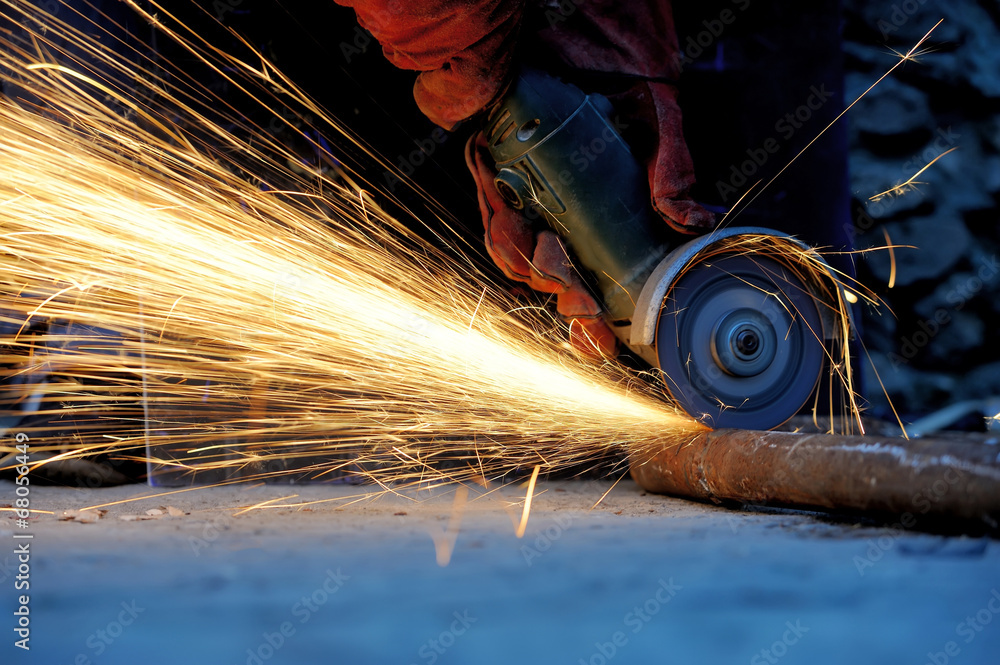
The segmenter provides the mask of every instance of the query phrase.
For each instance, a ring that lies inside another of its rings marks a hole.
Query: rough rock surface
[[[874,288],[887,304],[880,312],[869,310],[862,315],[863,337],[890,398],[905,419],[914,419],[954,402],[1000,392],[996,374],[1000,361],[1000,207],[1000,6],[994,3],[960,0],[949,3],[915,0],[911,2],[845,0],[845,51],[847,97],[851,101],[898,60],[891,50],[905,54],[940,18],[944,20],[926,44],[927,52],[896,70],[849,114],[851,179],[857,249],[884,247],[887,233],[893,245],[913,245],[919,249],[896,248],[896,283],[889,290],[890,258],[886,250],[874,250],[857,261],[860,279]],[[871,368],[864,371],[874,412],[886,416],[890,409]],[[872,196],[905,182],[934,158],[952,148],[958,148],[928,168],[901,194],[870,200]]]

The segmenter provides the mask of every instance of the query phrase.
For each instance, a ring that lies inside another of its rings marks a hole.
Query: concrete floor
[[[343,505],[360,488],[337,486],[211,488],[176,494],[137,486],[92,490],[32,487],[32,507],[56,512],[147,495],[154,497],[113,506],[94,524],[41,515],[23,532],[9,513],[0,513],[3,638],[0,662],[53,665],[97,663],[141,664],[472,663],[783,663],[934,663],[998,663],[1000,652],[1000,546],[989,539],[898,533],[888,528],[858,527],[802,514],[735,511],[644,493],[631,482],[621,482],[596,509],[589,509],[611,485],[605,481],[540,482],[524,539],[513,535],[525,488],[469,495],[449,564],[436,563],[455,527],[452,491],[410,493]],[[31,534],[31,652],[14,648],[15,532]],[[242,508],[290,494],[300,495],[283,503],[340,499],[298,508],[257,509],[238,515]],[[188,514],[125,522],[122,516],[170,506]],[[13,483],[2,482],[0,496],[13,497]]]

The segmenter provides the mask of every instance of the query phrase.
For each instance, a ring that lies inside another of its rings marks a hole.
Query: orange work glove
[[[520,281],[541,292],[557,294],[557,312],[569,322],[571,344],[576,351],[590,357],[614,357],[617,353],[617,339],[602,317],[602,309],[573,267],[566,248],[559,236],[550,229],[539,230],[519,211],[509,206],[493,184],[496,174],[483,132],[477,132],[468,142],[466,148],[466,162],[476,181],[485,231],[485,244],[489,255],[507,277]]]

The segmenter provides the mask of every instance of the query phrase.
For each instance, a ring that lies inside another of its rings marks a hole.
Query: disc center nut
[[[753,326],[747,326],[736,333],[735,337],[734,350],[738,356],[746,360],[750,360],[757,356],[761,350],[759,332]]]
[[[747,308],[742,308],[729,313],[721,319],[714,331],[712,342],[712,354],[715,361],[722,370],[731,375],[745,377],[757,375],[769,367],[775,356],[777,344],[777,338],[773,325],[761,312]]]

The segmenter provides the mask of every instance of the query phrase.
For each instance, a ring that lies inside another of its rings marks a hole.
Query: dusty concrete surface
[[[32,508],[56,512],[146,496],[152,497],[110,506],[98,522],[61,521],[43,513],[19,530],[10,512],[0,513],[3,634],[0,662],[54,665],[96,663],[254,663],[654,663],[997,663],[1000,639],[1000,547],[990,539],[916,534],[826,521],[807,514],[775,514],[728,510],[644,493],[628,480],[618,485],[596,509],[590,510],[611,482],[540,482],[524,539],[514,536],[525,488],[469,493],[448,565],[436,563],[455,532],[454,489],[375,497],[349,486],[231,487],[176,493],[136,486],[95,490],[32,487]],[[14,534],[30,533],[30,653],[14,647],[17,563]],[[170,507],[185,513],[127,522],[120,517]],[[244,511],[248,506],[298,493],[269,505],[313,504]],[[0,483],[0,505],[14,497],[13,483]]]

